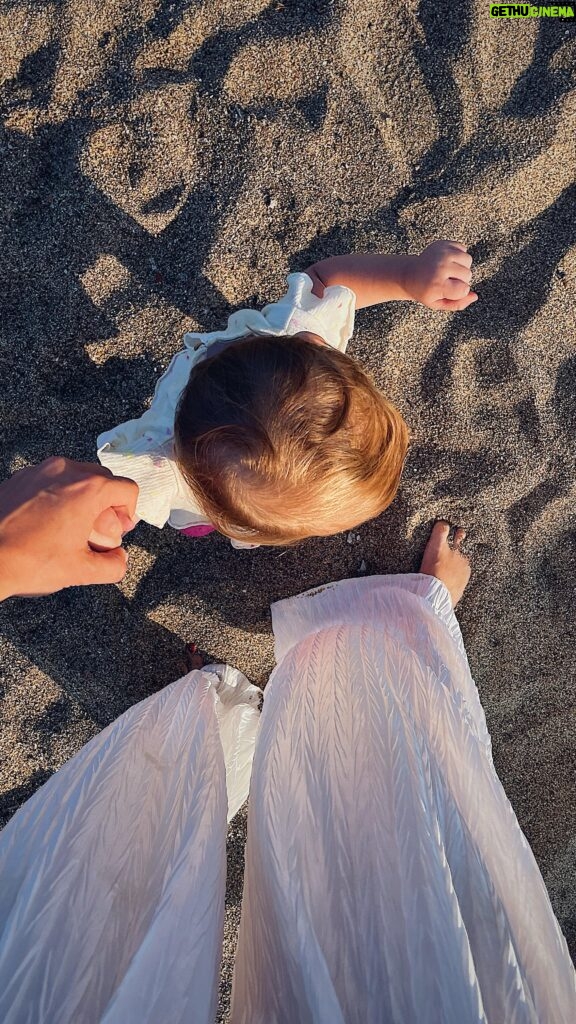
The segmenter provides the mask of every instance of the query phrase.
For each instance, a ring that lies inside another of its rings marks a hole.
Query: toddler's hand
[[[434,310],[462,311],[478,299],[477,294],[470,290],[472,257],[468,254],[464,245],[451,241],[440,240],[432,243],[419,255],[406,257],[406,267],[404,279],[404,287],[409,297]]]
[[[126,511],[122,509],[109,507],[102,512],[95,521],[91,532],[88,538],[88,545],[95,551],[105,551],[121,547],[123,536],[132,529],[138,522],[138,518],[129,516]]]

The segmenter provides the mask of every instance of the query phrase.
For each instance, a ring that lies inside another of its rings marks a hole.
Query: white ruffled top
[[[242,309],[230,315],[226,329],[207,333],[188,333],[183,337],[184,349],[173,358],[166,372],[158,381],[150,408],[137,419],[130,420],[100,435],[97,440],[99,461],[114,474],[130,478],[139,485],[139,496],[136,509],[137,516],[153,526],[161,527],[168,523],[177,529],[206,524],[206,516],[199,509],[192,493],[174,459],[173,450],[175,414],[179,398],[195,365],[207,357],[213,344],[224,341],[234,342],[252,334],[266,336],[294,335],[303,332],[313,332],[334,348],[345,351],[354,329],[355,293],[344,286],[327,286],[321,299],[312,294],[313,281],[305,272],[288,275],[288,291],[279,301],[265,306],[261,311]]]

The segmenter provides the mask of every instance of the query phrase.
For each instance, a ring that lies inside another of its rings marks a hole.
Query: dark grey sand
[[[437,236],[469,242],[475,260],[478,303],[455,317],[400,303],[363,312],[350,348],[403,411],[413,430],[413,445],[399,498],[379,520],[363,526],[354,545],[345,536],[309,541],[296,549],[235,552],[220,535],[196,541],[141,524],[129,539],[131,567],[122,586],[71,591],[39,601],[9,601],[0,612],[4,697],[1,747],[4,820],[92,735],[132,704],[183,673],[184,642],[193,640],[214,659],[231,662],[263,685],[273,664],[269,602],[330,580],[359,574],[416,570],[431,523],[439,514],[467,526],[474,571],[458,616],[488,719],[498,771],[540,865],[565,934],[576,953],[576,546],[575,515],[576,342],[574,333],[576,257],[576,163],[575,26],[553,20],[490,21],[487,4],[373,0],[189,3],[181,0],[5,2],[0,14],[2,220],[1,467],[4,474],[54,452],[91,460],[97,433],[142,411],[185,328],[216,329],[237,305],[261,304],[282,294],[286,273],[327,255],[354,250],[417,251]],[[221,1015],[225,1019],[241,893],[244,820],[240,815],[230,831],[229,895]]]

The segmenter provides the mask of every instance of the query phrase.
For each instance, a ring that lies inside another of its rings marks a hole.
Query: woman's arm
[[[313,280],[313,293],[321,298],[325,287],[339,285],[349,287],[356,295],[356,309],[392,300],[414,300],[434,309],[459,311],[464,309],[479,297],[470,289],[472,260],[463,244],[441,240],[431,244],[419,255],[354,254],[331,257],[313,265],[305,271]]]

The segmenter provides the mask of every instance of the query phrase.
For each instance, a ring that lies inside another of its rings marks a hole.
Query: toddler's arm
[[[338,285],[349,287],[356,294],[356,309],[391,300],[415,300],[433,309],[460,311],[478,299],[477,294],[470,290],[472,258],[468,254],[464,245],[456,242],[440,240],[432,243],[419,255],[354,254],[331,257],[313,265],[305,271],[313,280],[313,294],[322,297],[325,286]]]

